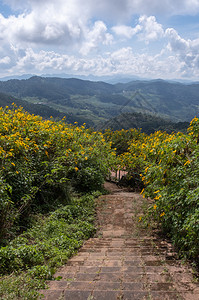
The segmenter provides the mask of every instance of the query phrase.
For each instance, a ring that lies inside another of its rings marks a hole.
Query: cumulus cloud
[[[174,57],[170,57],[165,59],[161,53],[154,56],[147,54],[140,54],[134,53],[132,47],[125,47],[127,48],[122,48],[116,51],[111,54],[111,61],[115,68],[115,72],[119,74],[127,74],[131,75],[132,73],[141,76],[152,78],[159,78],[159,77],[163,78],[169,73],[174,78],[179,75],[178,71],[180,70],[180,64],[178,60]],[[173,66],[174,61],[176,67],[174,70]]]
[[[140,36],[141,39],[146,41],[147,42],[158,39],[158,38],[163,36],[164,35],[164,31],[161,24],[157,23],[155,16],[152,16],[148,17],[144,15],[139,18],[139,22],[142,29]]]
[[[190,47],[190,45],[191,41],[189,39],[188,41],[180,37],[176,30],[172,28],[168,28],[165,33],[169,40],[168,48],[172,51],[176,52],[186,53]]]
[[[135,35],[138,35],[139,39],[143,40],[147,43],[150,41],[156,40],[159,38],[164,36],[164,31],[161,24],[159,24],[156,20],[155,16],[151,16],[147,17],[146,15],[142,15],[138,20],[138,24],[134,27],[127,26],[123,25],[117,26],[112,27],[113,32],[118,35],[123,36],[127,38],[131,38]]]
[[[156,13],[175,12],[179,13],[188,12],[193,13],[199,12],[199,0],[166,0],[162,2],[158,0],[85,0],[47,0],[43,1],[37,0],[3,0],[8,4],[12,5],[13,9],[19,10],[19,15],[7,17],[0,16],[0,40],[2,37],[22,43],[51,44],[55,43],[66,46],[72,46],[82,42],[87,43],[87,48],[93,49],[96,47],[91,45],[93,41],[89,41],[88,35],[90,35],[90,40],[93,40],[92,35],[94,30],[91,25],[93,18],[104,23],[106,16],[110,16],[112,22],[121,23],[135,14],[142,14],[136,27],[122,25],[118,26],[113,26],[113,31],[118,35],[130,38],[136,34],[140,33],[139,38],[148,41],[155,40],[163,34],[163,29],[154,16],[148,17],[146,15],[153,15]],[[112,36],[107,37],[107,32],[103,35],[104,39],[104,44]],[[100,31],[100,38],[102,36]]]
[[[142,27],[139,25],[138,25],[135,27],[134,28],[130,26],[122,25],[118,25],[120,26],[114,26],[112,27],[112,31],[117,35],[122,36],[129,39],[131,38],[142,30]]]
[[[50,0],[42,1],[30,0],[23,5],[30,8],[17,16],[11,16],[6,18],[0,15],[0,39],[5,39],[17,43],[22,43],[27,46],[31,43],[37,45],[53,45],[58,44],[64,46],[65,48],[79,45],[80,47],[83,42],[85,50],[87,48],[87,52],[96,47],[98,42],[104,44],[108,44],[112,38],[110,34],[108,34],[106,26],[104,22],[99,20],[92,26],[92,22],[90,22],[92,6],[87,6],[78,0],[69,1],[57,0],[56,1]],[[10,1],[15,8],[18,7],[18,1]]]
[[[131,47],[124,47],[110,53],[106,53],[106,54],[88,58],[79,58],[73,55],[61,54],[51,51],[43,51],[35,52],[32,48],[27,48],[23,56],[17,58],[14,66],[10,71],[15,74],[21,74],[30,72],[40,74],[54,70],[54,72],[71,72],[74,74],[83,74],[88,75],[92,73],[99,76],[106,75],[124,74],[129,75],[136,74],[139,76],[154,78],[160,77],[164,78],[169,73],[174,78],[178,77],[183,67],[183,62],[180,62],[176,56],[171,56],[165,59],[161,53],[157,55],[139,54],[135,53]],[[174,64],[176,68],[173,68]]]
[[[168,28],[166,31],[165,36],[168,40],[168,44],[167,49],[163,49],[155,55],[151,55],[146,53],[138,53],[134,52],[132,47],[124,47],[114,51],[110,51],[106,53],[84,58],[79,57],[75,55],[61,54],[55,51],[35,51],[31,48],[27,48],[26,50],[12,46],[10,50],[15,54],[15,63],[12,72],[20,74],[30,72],[39,74],[53,70],[56,72],[71,72],[75,74],[87,74],[94,73],[95,75],[120,74],[135,74],[146,77],[155,78],[159,77],[164,78],[177,78],[182,76],[189,76],[193,77],[199,76],[199,53],[198,49],[199,45],[199,39],[193,40],[185,40],[172,28]],[[96,22],[87,41],[81,50],[85,55],[95,44],[100,42],[100,38],[108,43],[112,40],[107,37],[107,40],[102,36],[107,34],[107,29],[104,23]],[[9,57],[4,56],[0,62],[5,64],[9,62]],[[98,37],[99,39],[96,43],[95,38]]]
[[[92,30],[89,31],[87,28],[85,34],[85,41],[82,46],[80,50],[80,53],[84,55],[87,55],[91,50],[96,48],[99,44],[107,45],[111,44],[113,39],[112,35],[107,32],[107,28],[105,24],[101,21],[97,21],[94,25],[92,29]]]
[[[177,31],[172,28],[168,28],[166,31],[166,35],[168,38],[169,42],[167,47],[169,51],[175,55],[182,64],[182,68],[181,70],[185,77],[186,76],[198,76],[199,70],[199,39],[191,40],[190,39],[186,40],[181,37],[177,32]]]
[[[75,40],[80,39],[81,35],[82,29],[78,21],[73,24],[70,20],[65,19],[63,20],[57,16],[57,19],[50,18],[50,16],[39,16],[37,12],[33,10],[33,12],[26,14],[22,14],[18,16],[12,16],[5,18],[0,14],[0,31],[1,33],[0,38],[12,41],[25,43],[48,44],[57,42],[58,43],[65,43],[63,44],[71,43]]]

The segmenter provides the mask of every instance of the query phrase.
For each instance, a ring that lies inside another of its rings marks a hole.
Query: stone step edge
[[[46,290],[44,289],[39,291],[41,295],[42,294],[46,293],[49,294],[56,291],[59,292],[77,292],[84,291],[82,292],[89,291],[89,292],[96,291],[100,291],[104,292],[107,291],[112,292],[110,291],[117,292],[115,291],[126,292],[142,292],[159,293],[169,293],[174,294],[172,293],[178,294],[182,293],[182,292],[186,294],[187,293],[191,293],[191,291],[180,291],[180,292],[176,290],[142,290],[138,290],[122,289],[123,288],[119,289],[115,290],[116,289],[104,290],[102,289],[101,291],[100,289],[94,290],[93,288],[89,289],[84,289],[86,290],[81,289],[77,289],[73,290],[61,288],[59,289],[52,289],[54,290],[48,289],[50,290],[46,289]],[[198,293],[195,295],[199,295]]]
[[[174,291],[167,291],[162,290],[158,291],[140,290],[124,290],[120,289],[116,290],[98,290],[88,289],[84,290],[80,289],[73,290],[65,289],[61,288],[63,289],[45,290],[41,290],[39,291],[40,295],[48,296],[56,292],[57,293],[63,294],[72,293],[82,293],[80,292],[87,293],[85,292],[92,293],[97,292],[97,293],[101,292],[102,293],[111,293],[111,292],[115,294],[117,292],[122,293],[120,294],[127,293],[146,293],[156,295],[154,294],[169,295],[176,295],[178,296],[182,294],[182,292]],[[189,295],[193,293],[189,291],[183,291],[183,295],[189,294]],[[197,295],[199,295],[198,293]]]

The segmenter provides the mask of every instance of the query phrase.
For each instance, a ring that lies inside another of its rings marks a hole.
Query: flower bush
[[[168,134],[165,132],[158,131],[151,135],[147,135],[139,132],[139,135],[131,139],[128,143],[128,150],[120,155],[120,165],[128,171],[130,177],[135,172],[139,174],[144,186],[141,193],[144,197],[148,197],[154,200],[149,210],[144,220],[153,218],[161,227],[164,232],[170,236],[180,253],[187,257],[197,259],[199,255],[199,190],[199,118],[194,118],[190,124],[187,134],[179,133]]]
[[[85,128],[85,126],[69,125],[64,120],[57,122],[50,120],[44,120],[38,116],[32,115],[24,111],[23,108],[16,108],[13,104],[13,109],[5,108],[0,108],[0,196],[1,200],[0,205],[0,239],[11,237],[27,226],[31,216],[35,211],[39,212],[52,210],[61,204],[66,204],[70,202],[70,184],[78,191],[86,192],[99,189],[105,178],[108,172],[110,165],[113,161],[113,157],[110,143],[106,142],[103,136],[100,132],[94,132]]]

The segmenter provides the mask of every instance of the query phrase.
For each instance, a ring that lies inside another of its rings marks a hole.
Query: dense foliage
[[[65,263],[70,256],[81,246],[84,240],[89,238],[95,231],[94,222],[95,209],[94,202],[94,197],[98,196],[104,181],[115,158],[115,154],[111,147],[111,143],[107,143],[101,133],[86,129],[84,125],[80,126],[66,124],[64,119],[58,122],[52,120],[44,120],[39,116],[32,115],[26,112],[21,108],[16,108],[13,103],[13,108],[0,108],[0,247],[0,299],[37,299],[37,289],[45,287],[45,280],[51,278],[57,267]]]
[[[197,259],[199,255],[199,204],[198,200],[199,196],[199,119],[194,118],[190,124],[187,134],[179,133],[168,134],[160,131],[150,135],[145,134],[135,130],[131,132],[131,139],[128,143],[129,148],[125,153],[124,145],[127,134],[125,130],[113,133],[113,140],[117,140],[117,143],[121,142],[119,150],[123,147],[124,153],[120,155],[119,166],[129,172],[127,177],[135,182],[135,180],[142,180],[144,187],[142,191],[143,196],[154,199],[154,202],[149,210],[147,218],[153,218],[161,227],[164,232],[169,235],[178,248],[180,253],[187,257]]]
[[[114,153],[110,149],[110,143],[106,143],[101,133],[95,132],[85,129],[85,126],[66,125],[65,121],[55,122],[51,120],[44,121],[41,117],[32,115],[20,109],[0,108],[0,162],[1,166],[0,173],[0,239],[11,238],[15,235],[16,231],[24,230],[27,227],[30,216],[36,212],[48,211],[53,209],[60,204],[66,204],[70,202],[69,190],[71,185],[78,191],[89,192],[100,188],[108,171]]]
[[[13,240],[6,246],[0,248],[0,275],[4,275],[0,281],[0,298],[5,300],[20,299],[37,299],[38,293],[38,289],[45,288],[45,280],[51,279],[57,267],[63,265],[71,255],[75,253],[82,244],[84,240],[89,238],[95,232],[94,221],[95,213],[94,198],[100,194],[96,192],[91,195],[86,195],[80,198],[73,198],[69,205],[63,206],[46,216],[41,215],[37,216],[37,221],[32,228],[28,230]]]

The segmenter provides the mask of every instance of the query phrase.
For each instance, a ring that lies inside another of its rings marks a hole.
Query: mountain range
[[[112,84],[100,81],[92,81],[73,78],[43,77],[34,76],[30,78],[21,80],[15,79],[4,81],[0,81],[0,106],[8,105],[12,102],[22,106],[29,111],[33,113],[40,114],[46,118],[51,115],[56,118],[60,118],[66,115],[68,121],[73,122],[77,121],[80,124],[85,123],[90,127],[99,127],[104,124],[109,120],[126,113],[149,115],[155,118],[162,118],[167,121],[180,122],[189,121],[195,116],[199,116],[199,83],[184,84],[177,82],[170,82],[162,80],[134,80],[127,83],[122,83]],[[120,117],[120,123],[122,122]]]

